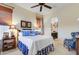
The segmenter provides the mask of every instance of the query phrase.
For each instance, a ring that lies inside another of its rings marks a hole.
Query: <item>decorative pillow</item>
[[[35,31],[31,31],[31,35],[34,36],[35,35],[39,35],[39,32]]]
[[[73,38],[76,38],[76,35],[79,35],[79,32],[72,32],[71,35]]]
[[[38,32],[31,30],[22,30],[22,35],[25,36],[34,36],[40,34]]]
[[[23,36],[30,36],[31,32],[30,34],[30,30],[23,30],[22,33]]]
[[[76,33],[77,32],[72,32],[71,35],[73,37],[75,37]]]

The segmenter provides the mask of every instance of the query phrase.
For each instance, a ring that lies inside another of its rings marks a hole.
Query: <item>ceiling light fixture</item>
[[[79,21],[79,18],[77,18],[77,21]]]

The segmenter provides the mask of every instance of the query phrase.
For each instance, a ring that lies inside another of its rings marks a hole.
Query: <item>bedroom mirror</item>
[[[36,15],[36,19],[35,26],[35,30],[36,30],[41,34],[39,35],[44,35],[44,26],[43,19],[43,15]]]

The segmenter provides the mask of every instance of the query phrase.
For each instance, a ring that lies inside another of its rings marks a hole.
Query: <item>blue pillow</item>
[[[30,30],[23,30],[22,33],[23,36],[34,36],[40,34],[36,31]]]
[[[30,34],[30,30],[25,30],[27,31],[22,31],[22,35],[25,36],[30,36],[31,32]]]
[[[36,35],[36,31],[31,31],[30,34],[31,32],[31,36],[35,36]]]

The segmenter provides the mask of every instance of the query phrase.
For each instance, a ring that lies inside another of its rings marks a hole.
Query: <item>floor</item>
[[[17,48],[15,49],[13,49],[5,52],[1,52],[1,55],[23,55],[19,49]]]
[[[54,47],[55,48],[54,51],[50,52],[49,55],[75,55],[77,53],[74,51],[67,51],[69,50],[64,47],[63,46],[63,41],[59,39],[57,39],[53,41]],[[6,52],[3,52],[0,54],[5,55],[22,55],[22,53],[20,52],[18,48],[12,50],[10,50]]]
[[[55,39],[57,40],[54,40],[53,45],[54,43],[54,49],[55,47],[54,52],[49,53],[49,55],[76,55],[76,52],[74,50],[68,51],[68,49],[63,46],[63,40],[59,39]]]

